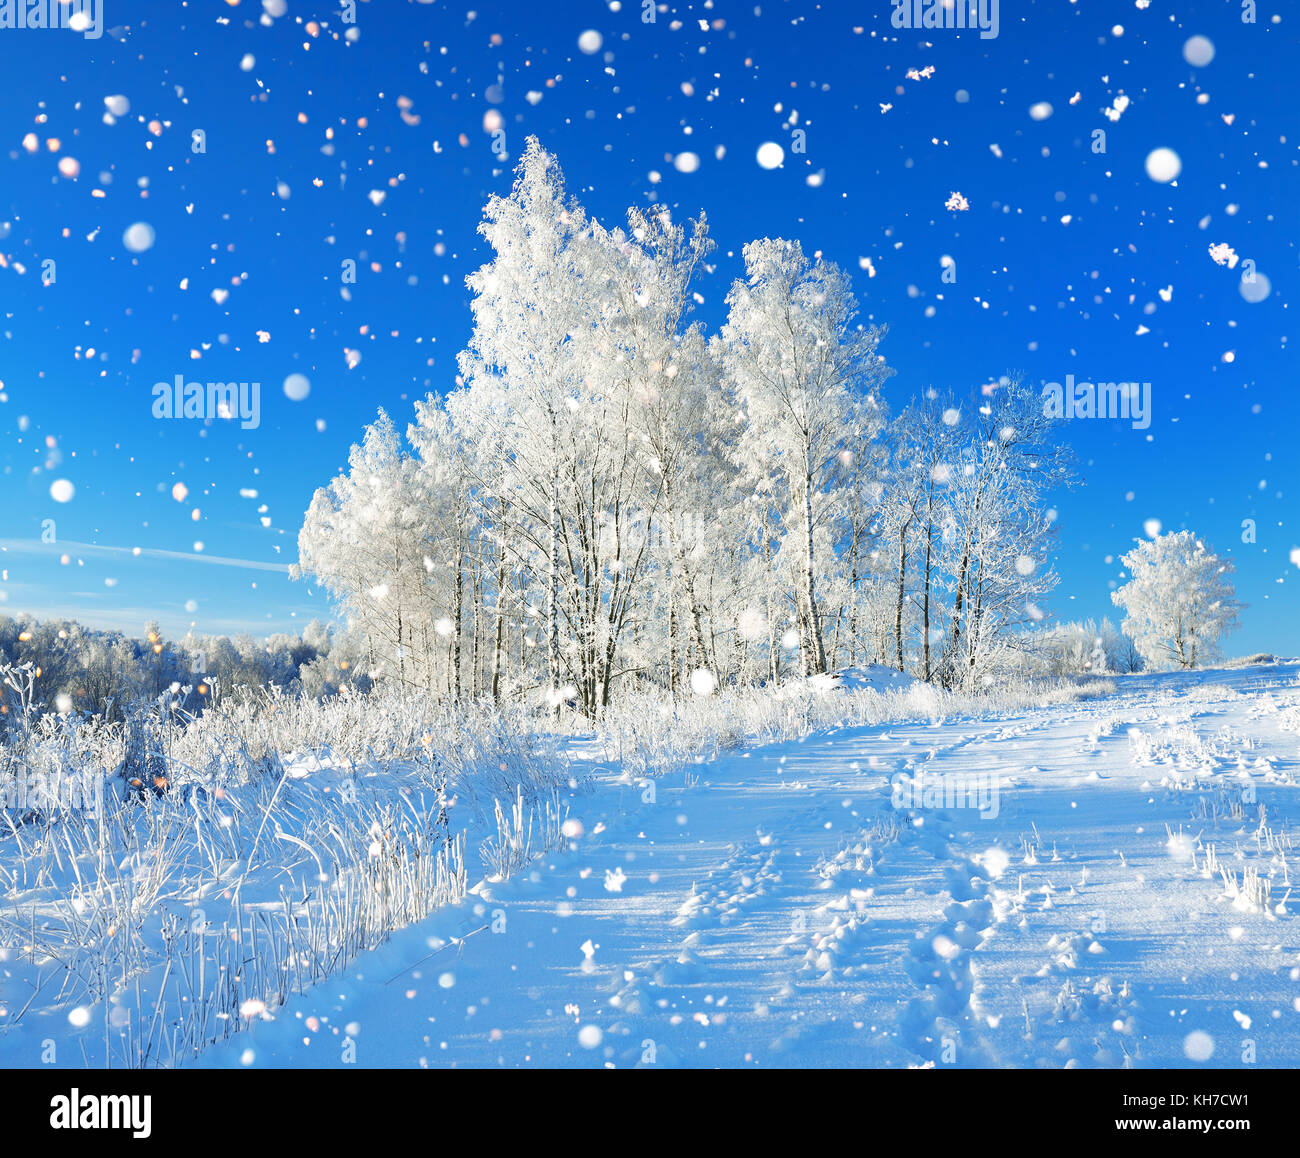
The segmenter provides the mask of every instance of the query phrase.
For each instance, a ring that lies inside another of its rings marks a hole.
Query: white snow
[[[466,895],[352,961],[336,975],[247,1019],[245,1029],[195,1058],[197,1066],[342,1066],[346,1046],[364,1066],[1114,1066],[1236,1065],[1246,1017],[1261,1055],[1283,1066],[1300,1059],[1300,1016],[1292,1000],[1297,956],[1286,928],[1287,825],[1298,813],[1294,761],[1300,726],[1298,663],[1218,671],[1120,677],[1113,692],[1037,708],[822,728],[803,739],[725,752],[683,773],[664,773],[654,794],[633,787],[594,740],[572,740],[569,757],[595,775],[590,793],[570,795],[567,849],[548,852],[506,881],[479,881]],[[1000,808],[992,818],[963,807],[893,809],[889,782],[901,771],[935,778],[979,772],[998,784]],[[0,1039],[0,1057],[79,1030],[38,1007]],[[1225,878],[1246,868],[1273,885],[1267,906],[1235,908]],[[5,1004],[12,1019],[32,972],[14,947],[4,951]],[[841,672],[833,683],[845,691],[900,683],[876,668]],[[88,1049],[104,1034],[98,1008],[85,1018]],[[66,1042],[59,1064],[81,1064],[80,1048]],[[1170,841],[1185,844],[1188,857],[1169,856]]]
[[[1156,182],[1167,183],[1176,179],[1181,172],[1182,164],[1180,157],[1174,150],[1166,147],[1161,147],[1151,151],[1146,158],[1145,166],[1148,176]]]

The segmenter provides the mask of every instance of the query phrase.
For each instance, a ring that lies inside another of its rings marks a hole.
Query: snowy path
[[[1275,835],[1296,817],[1300,698],[1295,666],[1193,676],[1121,679],[1120,695],[1021,715],[831,730],[800,742],[726,755],[696,770],[697,784],[676,773],[656,783],[656,800],[610,776],[572,806],[586,829],[574,851],[548,856],[503,885],[485,885],[474,903],[436,914],[200,1059],[205,1065],[382,1066],[625,1066],[1194,1065],[1212,1042],[1212,1066],[1300,1063],[1300,946],[1291,913],[1277,911],[1294,856],[1282,836],[1258,838],[1258,805],[1222,814],[1250,783]],[[897,810],[890,806],[890,777],[917,768],[927,773],[996,773],[1002,789],[996,818],[968,808]],[[1232,901],[1219,874],[1203,875],[1205,855],[1167,826],[1210,844],[1239,880],[1248,865],[1274,876],[1267,910]]]

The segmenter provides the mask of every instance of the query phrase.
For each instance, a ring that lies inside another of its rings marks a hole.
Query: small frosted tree
[[[1130,575],[1130,581],[1112,593],[1112,602],[1126,612],[1122,630],[1134,639],[1139,652],[1151,667],[1189,669],[1218,655],[1217,640],[1236,628],[1239,608],[1229,576],[1234,568],[1230,560],[1221,560],[1188,530],[1155,536],[1121,558]]]

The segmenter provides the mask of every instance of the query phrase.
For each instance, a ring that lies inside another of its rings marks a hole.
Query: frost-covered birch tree
[[[744,414],[740,454],[783,478],[790,502],[781,517],[787,531],[797,534],[799,553],[798,609],[806,675],[824,672],[827,664],[817,592],[817,532],[836,511],[835,492],[843,470],[841,452],[854,449],[846,445],[856,397],[874,392],[889,373],[875,350],[884,333],[881,327],[854,328],[858,309],[846,276],[834,263],[806,258],[798,242],[766,239],[745,246],[746,277],[735,282],[727,298],[729,313],[715,346],[725,378]]]
[[[1022,378],[1006,377],[985,387],[969,413],[958,416],[960,448],[954,461],[942,465],[947,491],[944,539],[951,556],[947,581],[950,596],[949,623],[939,675],[945,686],[958,686],[980,678],[998,642],[1012,631],[1043,618],[1039,600],[1056,585],[1056,577],[1048,562],[1053,515],[1044,498],[1049,490],[1072,482],[1070,451],[1056,436],[1056,421],[1044,413],[1039,393]]]
[[[565,192],[563,178],[555,159],[530,137],[510,197],[492,196],[479,229],[496,256],[468,279],[475,328],[460,361],[461,372],[475,398],[497,409],[497,419],[507,433],[500,466],[503,486],[523,524],[525,534],[543,559],[548,693],[558,707],[562,676],[560,621],[561,609],[561,476],[572,465],[572,442],[567,429],[581,393],[584,369],[577,338],[594,323],[592,301],[583,278],[580,240],[589,232],[584,212]]]
[[[1121,629],[1132,638],[1149,667],[1190,669],[1218,656],[1218,640],[1236,628],[1240,605],[1229,577],[1234,569],[1231,559],[1221,559],[1189,530],[1161,534],[1142,542],[1121,558],[1129,574],[1129,581],[1112,593],[1112,602],[1127,613]]]
[[[428,602],[426,570],[423,563],[424,513],[411,497],[417,490],[417,466],[405,451],[392,419],[382,409],[360,444],[352,447],[346,472],[315,492],[298,538],[299,559],[294,574],[313,574],[343,605],[350,619],[360,628],[371,645],[370,663],[374,671],[395,676],[402,683],[423,682],[410,660],[416,624]]]
[[[343,474],[316,493],[300,534],[298,574],[312,574],[337,598],[375,673],[440,696],[532,699],[556,711],[567,701],[594,717],[627,687],[661,687],[670,694],[708,694],[722,684],[773,681],[859,663],[883,663],[952,686],[982,686],[995,671],[1024,669],[1015,654],[1025,627],[1039,627],[1051,587],[1054,516],[1046,496],[1069,479],[1068,457],[1034,390],[1007,377],[968,400],[931,390],[891,422],[880,392],[890,372],[878,351],[884,327],[860,323],[848,277],[833,263],[807,257],[795,241],[763,239],[744,247],[745,276],[731,284],[726,322],[712,338],[691,314],[712,247],[704,217],[679,225],[663,207],[629,210],[626,225],[606,229],[568,195],[555,158],[530,139],[509,194],[489,199],[480,229],[493,257],[468,278],[474,325],[453,390],[418,402],[404,444],[386,413],[368,428]]]

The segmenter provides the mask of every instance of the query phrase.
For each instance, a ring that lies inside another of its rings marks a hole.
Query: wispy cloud
[[[0,552],[23,556],[44,556],[74,554],[95,557],[118,557],[159,559],[239,568],[288,574],[290,568],[288,564],[161,549],[126,547],[65,541],[49,544],[34,540],[0,539]]]
[[[93,592],[83,597],[73,597],[55,604],[29,600],[19,607],[0,603],[0,614],[20,618],[28,616],[40,621],[71,620],[91,629],[118,631],[130,637],[141,638],[146,622],[156,621],[166,637],[179,639],[192,629],[202,635],[235,635],[244,633],[263,639],[270,633],[285,632],[297,635],[312,616],[312,609],[308,609],[297,619],[283,612],[274,617],[206,616],[197,624],[193,615],[172,608],[146,605],[102,605]],[[319,617],[329,619],[328,614]]]

